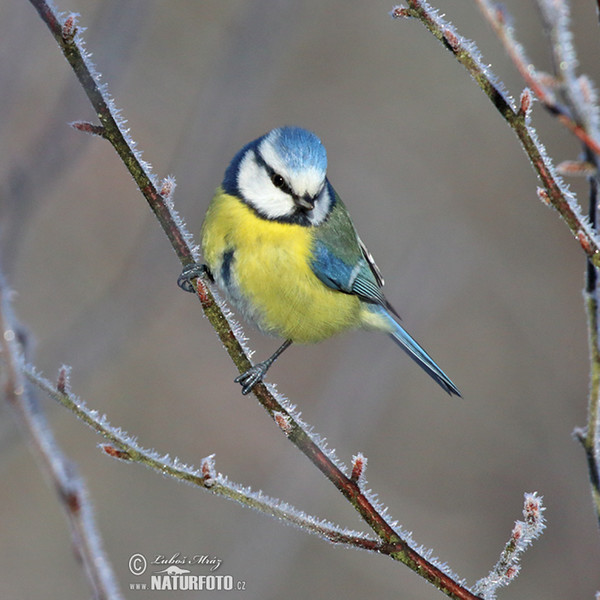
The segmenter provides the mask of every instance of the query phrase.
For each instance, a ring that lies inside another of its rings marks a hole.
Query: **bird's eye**
[[[280,175],[274,172],[271,176],[271,180],[274,186],[282,190],[285,186],[285,182],[284,178]]]

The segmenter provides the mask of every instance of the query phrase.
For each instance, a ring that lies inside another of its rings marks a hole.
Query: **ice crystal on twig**
[[[496,596],[496,590],[500,587],[508,585],[518,574],[520,570],[520,558],[522,554],[545,529],[545,521],[543,515],[544,508],[542,502],[542,498],[535,493],[524,493],[523,521],[516,521],[510,536],[502,552],[499,560],[487,576],[476,583],[474,587],[474,592],[482,595],[487,600],[493,600]]]

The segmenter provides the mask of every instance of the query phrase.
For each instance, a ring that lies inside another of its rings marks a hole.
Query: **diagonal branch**
[[[69,390],[68,379],[65,368],[61,369],[58,384],[54,384],[36,371],[33,367],[18,360],[17,373],[22,372],[29,381],[73,413],[78,418],[110,443],[99,444],[103,452],[111,457],[128,462],[137,463],[165,476],[196,486],[293,525],[334,543],[390,555],[393,550],[391,546],[382,545],[381,541],[359,532],[342,529],[324,520],[313,517],[279,500],[268,497],[261,492],[255,493],[248,487],[232,482],[225,476],[215,471],[214,455],[204,458],[199,469],[183,463],[176,458],[171,459],[168,455],[161,455],[155,451],[144,448],[128,433],[111,425],[105,416],[99,416],[97,411],[91,409]]]
[[[124,121],[120,116],[105,86],[99,85],[97,75],[90,61],[77,27],[76,15],[72,14],[63,20],[45,0],[30,0],[51,32],[73,70],[92,105],[100,121],[102,130],[98,129],[94,132],[106,138],[113,146],[150,206],[170,241],[177,255],[185,265],[193,262],[193,250],[190,244],[190,237],[181,226],[173,224],[182,225],[170,205],[161,194],[149,164],[142,160],[140,153],[136,151],[135,144],[124,127]]]
[[[578,77],[576,72],[577,58],[570,29],[569,11],[567,3],[560,0],[552,2],[545,0],[538,0],[538,6],[551,46],[555,68],[554,76],[560,85],[560,90],[569,109],[580,126],[588,135],[583,141],[583,155],[586,163],[594,167],[588,177],[589,187],[588,216],[592,226],[597,229],[598,194],[600,171],[600,153],[590,141],[598,137],[598,98],[586,76]],[[587,461],[593,502],[599,526],[600,524],[600,372],[598,270],[588,259],[585,280],[584,297],[587,317],[590,360],[590,384],[588,402],[588,420],[584,430],[576,429],[574,433],[583,446]]]
[[[529,125],[529,114],[531,106],[531,93],[526,89],[521,96],[520,107],[516,107],[493,74],[480,60],[479,53],[473,42],[467,40],[461,36],[424,0],[407,0],[409,8],[395,7],[391,13],[394,18],[416,18],[445,46],[466,69],[518,137],[524,150],[543,185],[540,196],[543,200],[557,210],[574,237],[579,241],[584,251],[595,266],[600,266],[600,240],[588,221],[582,214],[576,200],[559,178],[543,146],[539,141],[535,132]]]
[[[488,0],[477,0],[484,17],[488,20],[521,75],[547,109],[582,142],[585,163],[574,163],[589,168],[589,186],[588,217],[591,228],[597,231],[598,192],[600,172],[600,145],[598,141],[598,104],[596,94],[586,77],[576,77],[577,56],[571,40],[572,36],[569,27],[568,5],[564,2],[549,2],[545,0],[538,0],[538,5],[552,50],[554,73],[551,78],[542,76],[529,61],[522,46],[516,39],[510,21],[502,8],[495,6]],[[583,446],[586,455],[595,511],[600,525],[600,370],[598,274],[596,266],[588,259],[584,295],[585,308],[587,317],[590,360],[590,384],[588,404],[588,422],[585,428],[577,428],[574,433]],[[561,94],[564,104],[558,104],[554,90]],[[546,82],[550,78],[550,87]]]
[[[162,226],[182,263],[186,265],[194,261],[194,249],[180,219],[173,210],[168,194],[161,194],[147,164],[141,160],[132,142],[123,128],[114,105],[105,88],[99,85],[84,49],[73,14],[62,21],[45,0],[30,0],[50,30],[83,87],[99,118],[103,131],[91,126],[89,130],[109,140],[125,164]],[[400,534],[388,520],[384,511],[377,507],[357,481],[348,476],[333,456],[308,431],[307,427],[294,413],[294,408],[284,401],[277,399],[263,383],[252,389],[258,400],[280,426],[286,435],[336,487],[356,509],[364,520],[380,538],[385,546],[391,547],[390,557],[403,563],[452,598],[475,599],[474,595],[461,583],[413,549],[407,537]],[[240,338],[235,334],[228,317],[202,277],[193,281],[205,313],[241,373],[251,367]]]
[[[77,473],[75,464],[67,458],[59,447],[47,422],[44,414],[25,384],[21,368],[21,362],[16,323],[12,317],[7,297],[9,292],[0,276],[0,345],[4,368],[4,394],[8,404],[13,408],[17,420],[26,434],[40,465],[41,469],[55,488],[69,525],[74,550],[81,561],[95,600],[121,600],[122,596],[117,584],[117,580],[103,548],[94,517],[86,486]]]
[[[600,147],[598,125],[599,110],[596,94],[587,77],[577,77],[575,71],[577,62],[568,27],[568,5],[561,0],[537,0],[551,43],[554,63],[561,66],[552,77],[542,75],[528,59],[522,46],[515,38],[513,29],[503,7],[488,0],[476,0],[483,14],[494,30],[524,80],[547,109],[582,142],[585,162],[574,163],[576,167],[589,170],[590,193],[588,217],[583,215],[574,197],[562,183],[535,132],[529,125],[531,95],[527,88],[522,95],[519,109],[515,108],[489,69],[482,64],[474,44],[462,38],[423,0],[407,0],[409,8],[397,7],[391,12],[394,17],[411,17],[419,19],[433,35],[445,45],[468,71],[517,135],[532,165],[545,187],[537,191],[541,199],[556,209],[580,244],[588,259],[584,296],[587,316],[590,353],[590,388],[588,404],[588,422],[585,428],[579,428],[574,433],[583,446],[587,459],[595,511],[600,525],[600,325],[597,269],[600,265],[599,243],[597,232],[598,191],[600,172]],[[557,102],[555,90],[560,92],[564,102]]]
[[[516,40],[513,29],[503,7],[498,4],[494,4],[488,0],[476,0],[482,13],[493,29],[517,69],[524,80],[548,111],[552,114],[584,144],[592,150],[595,154],[600,155],[600,144],[570,112],[567,108],[558,102],[552,90],[558,83],[555,78],[550,80],[538,71],[526,55],[522,45]]]

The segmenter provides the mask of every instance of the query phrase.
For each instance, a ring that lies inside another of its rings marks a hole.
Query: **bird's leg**
[[[214,281],[211,273],[206,264],[192,263],[186,266],[185,266],[177,281],[178,286],[183,290],[187,292],[195,292],[190,281],[206,274],[213,283]]]
[[[248,394],[257,383],[262,381],[269,368],[282,353],[286,349],[292,344],[292,340],[287,339],[269,358],[256,364],[235,379],[234,382],[242,384],[242,394],[244,395]]]

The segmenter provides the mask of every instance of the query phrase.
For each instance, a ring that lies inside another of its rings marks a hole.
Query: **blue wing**
[[[386,301],[381,290],[380,281],[375,276],[366,258],[362,254],[356,257],[352,263],[336,255],[329,246],[321,241],[317,240],[313,248],[311,267],[316,276],[326,285],[343,292],[357,295],[367,302],[386,305]]]
[[[328,287],[349,294],[355,294],[363,300],[371,305],[370,310],[381,315],[388,324],[390,336],[405,352],[449,394],[461,395],[457,387],[428,354],[398,322],[399,317],[384,296],[381,289],[383,281],[373,260],[357,237],[360,252],[355,254],[355,261],[348,261],[349,254],[346,250],[344,259],[336,254],[330,245],[320,240],[315,241],[311,266],[314,273]]]

